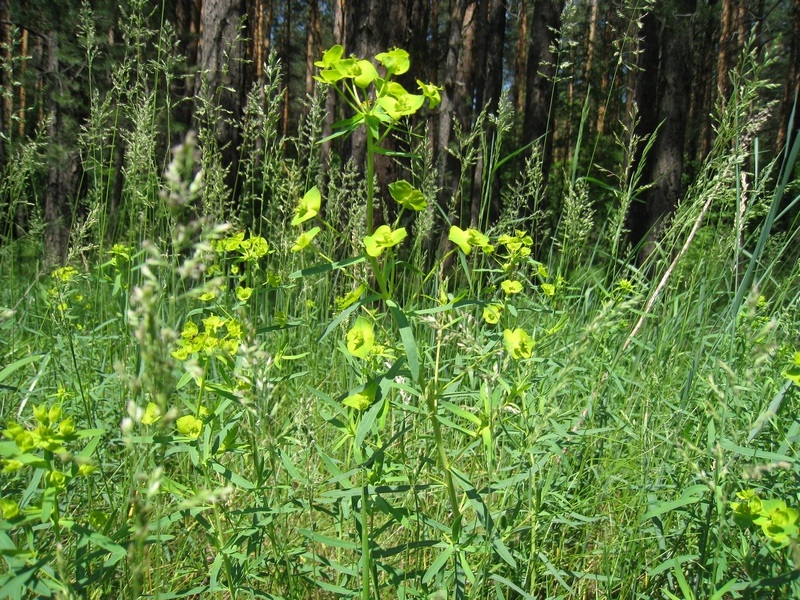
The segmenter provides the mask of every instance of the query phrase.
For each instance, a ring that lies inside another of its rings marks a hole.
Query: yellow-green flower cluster
[[[60,404],[56,403],[49,406],[44,405],[34,406],[33,410],[35,425],[28,427],[14,421],[9,422],[1,434],[14,444],[4,444],[1,455],[2,473],[7,475],[12,474],[24,468],[32,468],[43,472],[43,480],[48,487],[58,492],[63,491],[71,479],[90,475],[96,469],[84,459],[77,459],[72,452],[68,451],[67,444],[78,439],[79,435],[72,417],[64,417]],[[20,512],[17,502],[5,496],[0,502],[0,512],[5,520],[16,518]],[[85,436],[94,432],[84,431]],[[65,466],[70,467],[62,471]]]
[[[364,359],[370,354],[375,344],[375,334],[371,321],[364,317],[358,317],[346,336],[346,344],[349,353],[359,358]]]
[[[532,356],[534,343],[530,335],[523,328],[517,328],[514,330],[504,329],[503,343],[506,350],[514,360],[519,360],[523,358],[529,358]]]
[[[754,490],[745,490],[735,494],[739,500],[730,503],[734,520],[740,527],[758,526],[771,545],[778,547],[786,546],[792,541],[797,541],[799,532],[798,523],[800,513],[797,509],[788,506],[784,500],[778,499],[761,499]]]
[[[219,254],[230,253],[238,253],[240,262],[253,262],[265,256],[269,253],[269,246],[267,242],[263,237],[251,235],[245,239],[245,232],[241,231],[223,239],[215,241],[212,246],[215,251]]]
[[[490,253],[494,251],[494,247],[490,244],[488,236],[475,229],[471,228],[464,230],[454,224],[449,231],[448,239],[452,242],[459,246],[464,254],[469,255],[473,247],[477,247],[481,249],[486,253]]]
[[[122,267],[130,261],[132,257],[132,247],[120,243],[116,243],[107,252],[111,257],[107,264],[117,267]]]
[[[193,440],[198,438],[202,432],[204,424],[202,418],[208,416],[209,412],[205,407],[200,407],[200,418],[194,415],[185,415],[176,419],[174,424],[176,429],[179,434]],[[149,402],[141,418],[141,423],[147,427],[154,424],[162,419],[162,412],[155,403]]]
[[[235,318],[224,318],[212,313],[210,316],[202,320],[203,329],[201,331],[197,324],[190,320],[186,322],[177,343],[178,347],[171,353],[173,357],[179,360],[186,360],[193,354],[201,354],[206,356],[223,355],[232,356],[236,354],[243,337],[242,325]]]
[[[69,266],[66,266],[55,269],[51,275],[57,281],[63,283],[68,283],[75,279],[79,272],[73,267]]]
[[[384,250],[396,246],[407,237],[407,230],[403,227],[393,230],[387,225],[381,225],[375,231],[373,235],[365,236],[363,241],[368,255],[374,257],[380,256]]]
[[[72,439],[75,433],[75,425],[72,417],[62,418],[62,410],[60,405],[56,404],[49,407],[42,405],[34,407],[34,417],[37,423],[36,428],[28,429],[16,422],[11,421],[3,432],[4,437],[14,442],[18,450],[22,453],[26,453],[39,449],[55,453],[62,452],[64,443]],[[7,472],[16,470],[23,465],[19,461],[11,460],[6,460],[2,471]]]
[[[355,116],[363,120],[367,114],[372,114],[381,121],[388,124],[415,113],[422,107],[427,97],[431,109],[441,102],[439,87],[416,80],[421,94],[411,94],[401,84],[389,80],[394,76],[407,72],[410,66],[409,53],[403,49],[395,49],[375,55],[375,60],[382,65],[386,75],[382,78],[371,61],[354,57],[344,57],[344,48],[340,45],[335,45],[323,54],[322,60],[315,62],[315,66],[320,67],[322,71],[314,78],[323,83],[336,86],[342,85],[348,89],[364,110]],[[371,94],[365,94],[363,99],[357,89],[362,91],[374,84],[374,101],[369,100]]]
[[[509,258],[526,257],[530,255],[533,242],[532,237],[523,230],[516,230],[514,237],[507,234],[501,235],[498,239],[498,243],[504,246],[509,255]]]

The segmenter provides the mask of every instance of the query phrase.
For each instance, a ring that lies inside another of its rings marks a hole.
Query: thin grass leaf
[[[406,354],[406,358],[413,381],[419,382],[420,373],[420,357],[416,342],[409,322],[405,314],[397,303],[392,300],[387,300],[387,305],[399,329],[400,336]]]

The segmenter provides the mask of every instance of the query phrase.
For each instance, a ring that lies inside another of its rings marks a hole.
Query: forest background
[[[800,597],[800,225],[798,99],[800,76],[800,0],[398,0],[394,2],[290,0],[0,1],[0,598],[477,598],[674,600]]]
[[[263,84],[269,54],[280,59],[280,135],[290,136],[310,109],[309,99],[324,94],[325,138],[335,122],[347,116],[340,98],[314,81],[315,61],[333,44],[342,44],[347,54],[371,56],[396,46],[409,50],[413,67],[400,81],[412,89],[416,78],[442,86],[442,106],[413,120],[425,120],[436,160],[438,200],[450,209],[450,219],[477,227],[486,159],[481,148],[465,174],[450,152],[459,132],[471,132],[478,118],[498,114],[502,97],[505,110],[513,110],[513,124],[502,136],[503,153],[524,150],[499,170],[491,191],[491,210],[482,225],[495,221],[502,210],[501,181],[511,181],[534,144],[540,147],[543,178],[551,185],[539,208],[555,221],[560,213],[565,174],[578,168],[591,183],[592,204],[601,218],[609,210],[609,173],[621,158],[615,140],[630,130],[640,141],[631,162],[639,162],[647,137],[660,128],[642,172],[641,191],[632,203],[626,223],[634,247],[670,214],[715,142],[715,113],[735,90],[731,76],[746,51],[760,64],[759,77],[772,83],[762,90],[761,158],[766,163],[784,148],[800,74],[800,3],[789,1],[599,1],[404,0],[399,2],[235,1],[184,0],[131,6],[114,2],[91,2],[97,30],[83,29],[78,2],[1,2],[3,49],[0,167],[13,168],[18,146],[46,134],[46,159],[37,167],[35,191],[24,203],[7,203],[0,230],[19,238],[44,225],[47,254],[65,259],[69,231],[86,207],[87,179],[77,141],[90,116],[90,107],[115,86],[129,86],[116,102],[135,102],[136,85],[114,77],[113,65],[123,62],[131,32],[120,25],[127,11],[144,12],[147,27],[158,33],[135,48],[141,60],[164,61],[165,81],[154,76],[143,91],[161,105],[156,116],[164,123],[155,150],[164,160],[189,129],[201,127],[203,101],[221,108],[216,129],[234,205],[241,199],[235,183],[241,151],[241,124],[250,92]],[[128,150],[124,139],[112,139],[107,150],[112,156],[101,173],[107,180],[110,239],[124,229],[126,205],[121,178]],[[364,142],[359,136],[322,145],[323,180],[330,158],[363,166]],[[380,158],[376,169],[384,192],[396,163]],[[472,182],[460,194],[456,189],[460,178]],[[271,100],[260,90],[262,108]],[[117,108],[111,118],[125,118]]]

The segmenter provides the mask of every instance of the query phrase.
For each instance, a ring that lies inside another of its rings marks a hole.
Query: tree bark
[[[322,53],[322,34],[318,0],[310,0],[309,5],[309,16],[306,31],[306,47],[305,90],[307,95],[312,95],[314,88],[314,80],[313,78],[315,70],[314,62],[318,60]]]
[[[503,60],[504,54],[506,22],[506,7],[502,0],[482,0],[480,27],[481,38],[477,50],[479,61],[476,76],[474,109],[478,111],[486,108],[490,114],[497,114],[502,87]],[[489,216],[499,214],[500,204],[500,190],[498,177],[493,178],[489,198],[491,210],[489,215],[481,215],[483,199],[483,187],[486,157],[480,152],[473,175],[472,198],[470,210],[470,227],[479,228],[489,223],[480,223],[481,216]],[[490,145],[497,132],[493,123],[488,122],[486,134]]]
[[[11,138],[10,124],[13,107],[12,103],[13,93],[12,83],[13,77],[9,71],[3,68],[0,72],[0,87],[2,91],[2,102],[0,102],[0,134],[0,169],[5,167],[7,153],[6,140]],[[0,26],[2,33],[2,41],[4,46],[3,59],[8,70],[12,64],[12,45],[10,12],[8,0],[0,0]]]
[[[528,52],[528,0],[518,0],[519,3],[517,7],[518,12],[517,39],[514,49],[514,80],[511,86],[512,93],[511,94],[514,104],[514,111],[519,115],[525,114],[525,75],[527,67],[526,60]]]
[[[67,258],[71,220],[70,202],[75,194],[79,178],[79,161],[76,152],[70,150],[64,139],[63,126],[64,126],[62,108],[57,101],[59,81],[58,35],[54,30],[46,34],[46,67],[48,116],[47,135],[51,143],[47,181],[44,198],[45,237],[44,242],[45,262],[51,265],[63,264]]]
[[[787,143],[792,141],[793,136],[786,133],[796,135],[800,130],[800,114],[796,111],[793,131],[789,133],[790,121],[793,109],[800,106],[794,103],[800,95],[800,0],[794,0],[792,14],[792,35],[789,40],[789,46],[788,51],[789,61],[781,106],[781,120],[776,138],[776,153],[782,152]]]
[[[644,38],[643,71],[638,82],[637,97],[641,120],[638,135],[651,135],[659,128],[644,170],[644,183],[652,185],[643,194],[643,202],[632,207],[630,228],[633,244],[644,242],[639,260],[644,261],[653,251],[665,224],[675,209],[681,194],[681,184],[687,116],[690,102],[692,82],[691,56],[693,36],[691,17],[696,10],[697,0],[678,0],[663,3],[659,12],[648,14],[643,31]]]
[[[550,120],[551,112],[551,101],[553,97],[555,86],[554,80],[556,55],[553,51],[557,33],[561,25],[561,17],[565,2],[556,0],[535,0],[533,4],[530,41],[527,58],[525,116],[523,124],[523,143],[529,143],[538,140],[542,142],[542,168],[545,182],[547,180],[552,160],[553,125]]]
[[[333,34],[333,45],[339,44],[346,48],[345,31],[345,4],[344,0],[332,0],[332,6]],[[337,106],[337,94],[330,88],[327,93],[325,108],[325,116],[323,126],[323,139],[328,137],[333,133],[332,126],[336,122]],[[323,173],[327,176],[330,163],[330,158],[332,147],[332,143],[329,139],[322,144],[321,153],[321,162]]]
[[[208,78],[208,92],[211,96],[210,100],[218,104],[223,114],[217,123],[216,138],[222,153],[223,162],[228,168],[226,183],[236,197],[237,191],[235,187],[237,178],[240,135],[235,123],[241,119],[245,98],[244,37],[241,32],[242,18],[245,13],[244,0],[203,0],[201,15],[201,40],[199,66]]]

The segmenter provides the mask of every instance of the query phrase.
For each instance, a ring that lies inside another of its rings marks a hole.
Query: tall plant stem
[[[365,128],[367,141],[366,172],[366,235],[373,235],[373,215],[374,193],[374,154],[375,142],[372,133],[368,124]]]
[[[361,600],[370,600],[370,581],[371,561],[368,524],[369,514],[367,506],[367,481],[365,476],[361,491],[361,531],[362,553],[362,577]]]
[[[425,395],[428,412],[431,420],[434,434],[434,438],[439,458],[440,466],[443,471],[449,499],[454,518],[454,522],[460,518],[460,511],[448,457],[441,433],[441,426],[437,416],[438,406],[436,401],[438,390],[438,377],[442,338],[441,329],[437,333],[437,342],[433,384]]]

